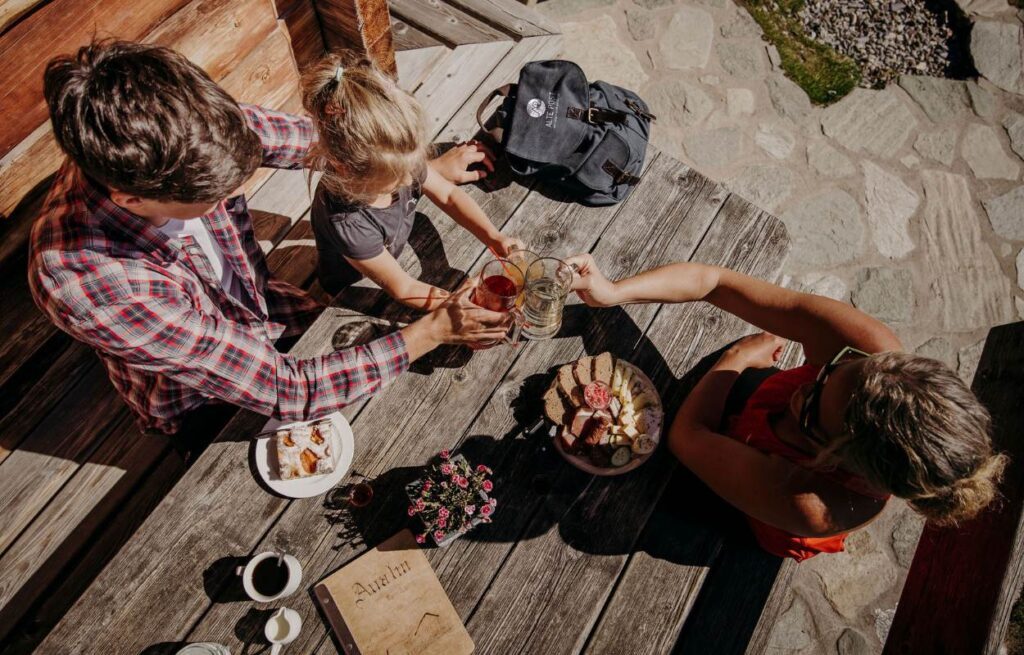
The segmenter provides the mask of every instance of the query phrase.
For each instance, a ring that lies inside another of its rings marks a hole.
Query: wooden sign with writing
[[[438,580],[431,566],[417,545],[410,531],[406,530],[389,539],[332,574],[315,586],[314,593],[347,655],[467,655],[474,651],[474,644]]]

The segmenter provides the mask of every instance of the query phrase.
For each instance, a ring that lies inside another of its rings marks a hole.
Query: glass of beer
[[[531,339],[548,339],[554,336],[561,328],[563,308],[572,284],[574,271],[571,266],[556,258],[545,257],[536,259],[528,268],[526,273],[523,306],[523,314],[525,322],[522,332]]]
[[[518,267],[508,260],[498,259],[486,262],[479,274],[479,280],[472,297],[472,302],[482,308],[497,312],[508,313],[512,315],[514,322],[510,335],[502,340],[479,344],[480,347],[490,347],[506,340],[514,346],[518,343],[523,322],[522,315],[517,308],[517,303],[523,287],[524,275]]]

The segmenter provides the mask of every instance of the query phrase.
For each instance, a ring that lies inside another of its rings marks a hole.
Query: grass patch
[[[861,78],[861,72],[856,62],[824,44],[814,41],[805,34],[798,15],[803,5],[803,0],[739,0],[761,27],[768,39],[779,51],[782,67],[791,79],[804,89],[813,103],[824,105],[837,101],[856,87]]]

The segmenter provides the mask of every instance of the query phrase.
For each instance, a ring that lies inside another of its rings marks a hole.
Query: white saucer
[[[280,479],[277,470],[272,466],[271,459],[274,455],[269,446],[273,436],[257,439],[255,443],[255,465],[260,477],[270,489],[283,496],[294,498],[307,498],[323,494],[337,485],[347,473],[354,455],[354,444],[353,433],[347,419],[339,411],[327,416],[334,423],[331,448],[335,461],[335,469],[330,473],[311,477],[288,480]],[[264,427],[263,432],[281,428],[285,429],[311,422],[298,422],[282,425],[279,421],[271,419]]]

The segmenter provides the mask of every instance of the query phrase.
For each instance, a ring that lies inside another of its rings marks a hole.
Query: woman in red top
[[[719,495],[746,515],[760,545],[770,553],[802,560],[822,552],[841,552],[845,535],[880,515],[890,495],[901,497],[928,519],[945,524],[972,517],[992,501],[1007,458],[992,449],[989,414],[955,372],[936,360],[901,352],[901,342],[886,325],[843,302],[790,290],[725,269],[694,263],[672,264],[612,283],[604,277],[589,254],[570,258],[579,268],[576,291],[587,304],[600,307],[643,302],[707,301],[765,330],[734,343],[689,394],[676,416],[668,435],[669,450]],[[777,361],[787,338],[803,345],[806,365],[768,375],[733,416],[724,416],[730,392],[743,371],[771,368]]]

